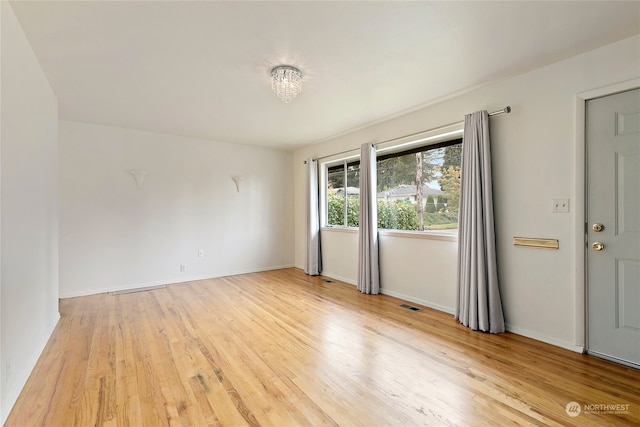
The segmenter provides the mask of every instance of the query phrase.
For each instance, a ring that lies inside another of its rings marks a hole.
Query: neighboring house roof
[[[417,185],[400,185],[389,190],[377,193],[377,198],[386,198],[390,197],[395,198],[416,196],[417,192]],[[436,196],[442,195],[444,194],[441,190],[430,187],[425,183],[423,186],[423,196],[429,196],[427,195]]]
[[[360,193],[360,189],[356,187],[347,187],[347,195],[359,195]],[[344,193],[344,189],[342,188],[338,188],[336,191],[336,193],[340,193],[340,194]]]

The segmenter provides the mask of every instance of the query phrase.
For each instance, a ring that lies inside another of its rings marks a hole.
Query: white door
[[[640,90],[637,89],[587,101],[586,114],[587,245],[587,273],[588,353],[640,368]]]

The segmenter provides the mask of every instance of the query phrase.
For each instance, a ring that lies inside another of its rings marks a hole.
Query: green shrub
[[[384,200],[377,200],[378,228],[383,229],[408,230],[418,230],[418,219],[415,205],[404,201],[385,202]],[[424,218],[425,229],[448,229],[457,228],[457,213],[445,213],[427,212]],[[344,197],[328,194],[328,225],[335,225],[344,226]],[[359,227],[359,198],[353,197],[347,197],[347,227]]]
[[[418,230],[418,220],[416,210],[412,204],[400,201],[394,202],[386,202],[383,200],[378,200],[377,204],[378,208],[378,227],[382,229],[413,230]]]
[[[333,194],[328,194],[328,208],[327,212],[328,216],[328,225],[344,225],[344,209],[345,197]],[[347,197],[347,226],[352,227],[358,227],[359,223],[359,198],[355,197]]]
[[[328,216],[328,225],[344,225],[344,197],[340,197],[333,194],[328,194],[328,208],[327,212]]]
[[[359,208],[360,202],[359,197],[347,197],[347,215],[348,227],[359,227]]]

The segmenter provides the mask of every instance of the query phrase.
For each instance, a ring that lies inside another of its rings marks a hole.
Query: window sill
[[[437,231],[438,230],[430,231],[422,231],[424,232],[416,231],[390,230],[378,230],[379,236],[384,236],[406,238],[410,238],[430,240],[436,240],[457,242],[458,238],[457,230],[456,228],[455,232]]]
[[[378,230],[379,236],[420,239],[429,240],[435,240],[457,242],[458,240],[457,229],[455,232],[435,231],[427,231],[423,232],[415,231],[389,230]],[[320,231],[337,232],[355,234],[359,233],[357,228],[333,227],[322,227]]]
[[[358,232],[358,228],[351,228],[335,226],[336,227],[328,227],[324,226],[326,227],[321,227],[321,231],[325,231],[336,232],[346,233],[357,234]]]

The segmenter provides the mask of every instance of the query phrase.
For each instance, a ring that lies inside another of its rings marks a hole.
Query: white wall
[[[58,230],[57,207],[57,100],[8,2],[2,0],[0,4],[1,24],[1,134],[0,138],[1,214],[1,270],[1,334],[0,423],[4,422],[44,347],[58,319]]]
[[[274,150],[66,121],[60,121],[60,296],[67,297],[292,266],[293,254],[292,154]],[[143,188],[139,190],[129,170],[148,170]],[[243,175],[238,193],[231,176]],[[181,264],[186,266],[186,272],[178,271]],[[204,250],[204,257],[198,257],[198,250]]]
[[[294,157],[295,191],[295,265],[302,268],[304,261],[304,158],[323,156],[359,147],[361,143],[381,141],[462,120],[465,113],[481,109],[492,111],[510,105],[514,112],[491,119],[496,227],[499,276],[507,326],[511,331],[578,351],[583,344],[583,327],[581,323],[583,285],[581,275],[580,224],[583,220],[580,165],[577,159],[582,151],[576,129],[578,94],[640,77],[640,37],[634,37],[543,68],[481,87],[439,103],[297,151]],[[380,241],[382,288],[385,293],[402,295],[417,302],[423,301],[449,312],[455,309],[455,248],[447,241],[383,237]],[[356,282],[357,234],[322,231],[324,274]],[[558,238],[560,242],[560,250],[547,250],[513,247],[513,236]],[[569,214],[551,213],[551,198],[570,198],[573,203]],[[418,265],[428,270],[439,269],[438,277],[434,278],[416,271]]]

